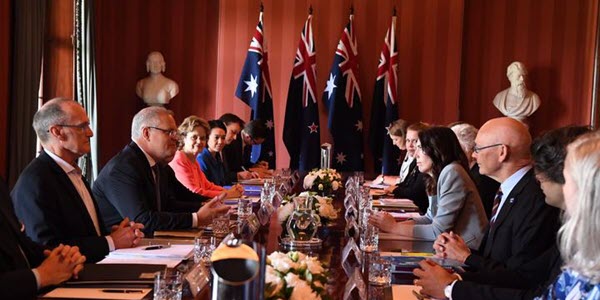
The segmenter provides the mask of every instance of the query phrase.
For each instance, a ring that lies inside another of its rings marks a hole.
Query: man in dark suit
[[[546,265],[552,265],[552,256],[556,260],[556,251],[546,251],[554,245],[558,222],[558,210],[546,204],[544,195],[530,165],[530,150],[531,138],[524,124],[510,118],[498,118],[489,121],[483,125],[477,136],[473,155],[477,160],[481,173],[488,176],[501,183],[499,191],[494,202],[489,229],[478,254],[468,249],[460,237],[451,233],[444,233],[435,241],[434,248],[439,255],[460,261],[470,266],[474,272],[466,272],[459,276],[439,277],[440,273],[435,270],[436,266],[429,262],[424,262],[422,267],[425,271],[415,270],[415,274],[420,278],[414,283],[418,284],[422,279],[427,287],[425,291],[435,297],[452,297],[459,294],[464,298],[481,297],[477,293],[477,289],[468,289],[459,280],[469,281],[475,283],[490,283],[492,278],[494,283],[501,287],[525,288],[537,283],[527,269],[528,263],[543,254],[550,258]],[[432,288],[427,282],[436,282],[437,288]],[[522,273],[524,276],[503,275],[507,273],[512,274]]]
[[[227,143],[229,136],[231,124],[229,125],[225,122],[227,129],[226,145],[222,151],[226,172],[226,179],[231,183],[237,180],[249,179],[260,176],[265,171],[267,167],[265,162],[258,162],[255,164],[251,162],[252,145],[260,145],[265,141],[267,134],[267,128],[262,120],[253,120],[244,125],[238,136]],[[199,155],[198,160],[200,160]]]
[[[210,222],[215,214],[225,213],[229,208],[221,203],[225,193],[201,205],[205,198],[188,190],[177,180],[173,171],[167,164],[172,160],[176,152],[179,136],[174,118],[169,111],[161,107],[149,107],[143,109],[134,116],[132,124],[132,141],[125,148],[109,161],[100,173],[94,185],[93,190],[106,225],[118,224],[122,219],[129,218],[145,225],[144,232],[150,236],[157,230],[188,229]]]
[[[0,299],[35,299],[38,290],[51,285],[58,285],[72,276],[76,276],[82,270],[85,257],[80,254],[77,247],[60,245],[51,251],[32,241],[20,231],[20,225],[14,214],[12,204],[4,180],[0,177]]]
[[[17,216],[24,223],[26,232],[35,242],[54,247],[61,243],[79,246],[83,254],[93,263],[102,259],[112,250],[131,247],[137,245],[143,236],[141,224],[130,224],[129,220],[124,221],[112,230],[105,230],[98,208],[86,181],[81,175],[77,162],[80,157],[90,152],[90,139],[93,135],[86,112],[79,103],[67,99],[57,98],[45,103],[34,116],[33,127],[44,149],[38,157],[33,160],[21,174],[11,194]]]

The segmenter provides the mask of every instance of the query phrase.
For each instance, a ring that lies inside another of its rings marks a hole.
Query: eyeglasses
[[[171,137],[178,137],[178,130],[174,129],[164,129],[157,127],[149,126],[146,128],[150,128],[153,129],[158,130],[166,134]]]
[[[53,126],[58,126],[72,128],[78,129],[82,131],[84,131],[88,129],[90,129],[90,123],[88,122],[83,122],[85,123],[78,124],[72,125],[74,124],[56,124]],[[47,132],[50,132],[50,129],[48,129]]]
[[[505,144],[499,143],[498,144],[494,144],[486,146],[479,147],[475,146],[473,147],[473,151],[474,153],[478,153],[482,150],[490,148],[499,146],[503,146]]]

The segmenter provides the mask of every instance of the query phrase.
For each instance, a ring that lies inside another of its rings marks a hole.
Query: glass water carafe
[[[294,211],[288,219],[286,226],[288,234],[293,240],[300,241],[309,241],[314,237],[320,224],[320,218],[314,211],[312,208],[312,204],[314,197],[311,196],[307,197],[296,197],[293,199],[294,203]]]

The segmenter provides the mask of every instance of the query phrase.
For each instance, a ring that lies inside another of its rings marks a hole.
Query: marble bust
[[[178,94],[179,90],[178,84],[174,81],[161,74],[166,70],[166,65],[163,56],[160,52],[154,51],[149,54],[146,61],[146,69],[149,74],[148,76],[138,81],[136,88],[136,93],[148,106],[164,106],[165,104],[169,104],[170,100]]]
[[[511,84],[510,87],[498,93],[495,97],[493,101],[494,106],[504,115],[518,120],[523,121],[534,113],[539,107],[541,102],[539,96],[535,93],[527,89],[525,80],[527,75],[527,71],[524,65],[520,62],[512,62],[507,69],[507,76]]]

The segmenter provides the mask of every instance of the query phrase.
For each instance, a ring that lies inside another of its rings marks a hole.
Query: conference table
[[[333,299],[342,299],[349,276],[342,266],[342,250],[350,238],[345,236],[345,224],[343,198],[343,191],[339,191],[334,199],[334,207],[340,210],[339,218],[320,228],[316,236],[324,240],[321,249],[308,254],[319,257],[320,261],[328,266],[331,280],[328,290]],[[282,233],[285,229],[278,222],[275,212],[267,225],[261,227],[253,240],[265,247],[267,255],[275,251],[283,251],[279,242]],[[379,239],[379,252],[432,252],[432,242],[426,241]],[[363,253],[363,262],[354,265],[360,268],[363,279],[368,289],[368,299],[392,299],[391,287],[383,288],[368,285],[368,263],[364,263],[369,259],[370,253]],[[412,284],[413,274],[401,274],[393,273],[392,284]],[[210,289],[208,285],[195,299],[210,299]],[[353,299],[358,299],[358,294],[354,290]],[[187,294],[183,298],[194,299],[191,295]]]

